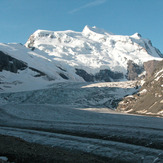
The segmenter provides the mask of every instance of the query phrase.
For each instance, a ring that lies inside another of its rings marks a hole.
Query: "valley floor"
[[[1,136],[1,141],[4,148],[1,148],[0,154],[2,154],[11,158],[11,155],[17,159],[18,159],[17,148],[17,143],[22,142],[21,145],[27,144],[26,147],[33,150],[39,146],[43,149],[40,145],[35,145],[35,143],[46,146],[47,150],[54,150],[54,156],[56,153],[56,158],[59,158],[61,162],[66,162],[66,158],[70,162],[92,162],[142,162],[144,163],[163,162],[163,118],[137,116],[121,114],[105,109],[100,110],[97,108],[84,109],[66,105],[32,104],[8,104],[6,105],[2,105],[0,109],[0,133],[7,136]],[[22,155],[24,157],[30,157],[36,159],[40,154],[40,158],[44,157],[41,153],[45,153],[46,158],[48,157],[46,152],[36,152],[31,156],[27,149]],[[15,140],[9,144],[5,143],[11,140]],[[8,149],[10,145],[12,149]],[[14,149],[16,153],[12,153]],[[22,138],[18,139],[12,137]]]

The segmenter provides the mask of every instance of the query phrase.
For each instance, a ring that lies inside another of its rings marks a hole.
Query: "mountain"
[[[135,79],[143,70],[143,63],[149,60],[158,59],[163,56],[158,49],[154,48],[150,40],[143,39],[140,34],[136,33],[131,36],[126,36],[116,35],[107,32],[96,27],[85,26],[82,32],[66,31],[52,31],[38,30],[31,35],[25,45],[28,48],[36,48],[45,52],[50,56],[50,60],[56,63],[60,63],[63,68],[67,71],[68,69],[67,65],[71,67],[76,74],[80,76],[86,81],[90,82],[95,81],[115,81],[126,78],[130,79],[130,71],[128,69],[132,63],[137,66],[139,70],[137,75],[131,78],[131,79]]]
[[[25,45],[13,43],[11,44],[6,44],[0,43],[0,83],[1,81],[0,90],[1,92],[20,91],[47,88],[52,84],[58,82],[94,82],[96,81],[101,82],[106,82],[126,80],[136,80],[144,70],[143,63],[149,60],[160,60],[163,55],[161,54],[159,50],[152,46],[151,41],[146,39],[143,39],[140,34],[136,33],[131,36],[114,35],[96,27],[85,26],[82,32],[69,31],[54,31],[38,30],[31,35]]]
[[[163,118],[127,115],[126,113],[147,115],[163,117],[163,62],[162,55],[158,49],[154,48],[149,40],[143,38],[137,33],[131,36],[120,36],[109,33],[104,30],[93,27],[86,26],[82,32],[66,31],[55,32],[51,31],[39,30],[32,34],[25,45],[13,43],[9,44],[0,43],[0,144],[0,162],[39,162],[43,160],[42,162],[75,162],[77,158],[81,162],[140,162],[144,163],[155,162],[163,162]]]
[[[52,63],[50,59],[48,59],[48,54],[38,49],[36,49],[33,51],[30,49],[21,44],[11,43],[13,44],[6,44],[0,43],[0,92],[10,92],[32,90],[45,88],[49,85],[55,82],[62,82],[66,80],[64,74],[68,73],[69,81],[83,81],[78,75],[74,74],[72,75],[70,70],[66,73],[60,66],[60,65],[53,62]]]
[[[145,114],[157,116],[163,116],[163,61],[149,61],[144,63],[144,67],[146,72],[146,78],[143,85],[142,86],[138,92],[132,95],[127,96],[119,103],[118,110],[124,112],[138,114]]]

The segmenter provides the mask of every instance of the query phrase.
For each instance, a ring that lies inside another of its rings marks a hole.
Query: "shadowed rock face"
[[[111,80],[111,79],[115,80],[124,78],[123,77],[123,73],[118,72],[114,72],[110,70],[106,69],[104,70],[100,70],[99,73],[98,72],[95,76],[95,79],[98,81],[102,81],[102,80],[106,82],[112,81]]]
[[[9,71],[15,73],[17,73],[18,70],[23,70],[27,68],[28,67],[27,64],[8,55],[4,53],[1,51],[0,52],[0,71],[4,70]]]
[[[101,81],[110,82],[114,80],[122,79],[124,76],[124,74],[119,72],[114,72],[108,69],[101,70],[97,73],[95,75],[87,73],[86,71],[82,69],[77,69],[76,67],[76,74],[80,76],[87,82]],[[133,61],[129,60],[128,62],[127,73],[126,78],[129,80],[133,80],[137,79],[139,74],[141,74],[144,70],[143,66],[139,66],[135,63]]]
[[[76,74],[83,78],[86,82],[93,82],[94,80],[94,76],[90,74],[88,74],[85,70],[79,69],[76,68]]]
[[[76,74],[80,76],[87,82],[101,81],[110,82],[113,80],[115,80],[122,79],[123,77],[123,73],[115,72],[112,71],[107,69],[101,70],[97,73],[95,75],[89,74],[84,70],[80,69],[77,69],[76,67]]]
[[[128,64],[127,71],[127,79],[130,80],[134,80],[138,78],[138,75],[142,73],[144,69],[142,68],[144,67],[139,66],[135,63],[133,61],[129,60],[127,64]]]
[[[64,79],[68,80],[69,78],[65,75],[63,73],[59,73],[60,76]]]

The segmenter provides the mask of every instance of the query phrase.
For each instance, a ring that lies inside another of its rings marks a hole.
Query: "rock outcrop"
[[[128,80],[135,80],[139,77],[137,76],[142,73],[144,69],[143,66],[140,66],[133,62],[134,61],[129,60],[127,64],[127,76],[126,76]]]
[[[153,115],[158,116],[163,116],[163,61],[148,61],[150,62],[146,62],[144,67],[146,71],[146,81],[138,92],[132,95],[128,96],[125,97],[119,104],[117,110],[124,112],[132,113],[137,114]]]
[[[22,61],[16,59],[8,55],[1,51],[0,52],[0,71],[6,70],[7,71],[14,72],[12,73],[17,73],[18,70],[23,70],[27,68],[28,67],[27,64]]]
[[[158,69],[160,65],[159,66],[160,61],[154,60],[150,60],[152,61],[144,62],[144,68],[146,72],[146,77],[148,78],[152,76],[154,72]]]
[[[101,81],[108,82],[115,81],[119,79],[122,79],[123,77],[123,73],[118,72],[114,72],[108,69],[101,70],[97,73],[95,75],[87,73],[85,70],[79,69],[76,68],[76,74],[80,76],[87,82]]]

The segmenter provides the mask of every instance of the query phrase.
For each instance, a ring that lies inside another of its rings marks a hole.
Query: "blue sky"
[[[155,47],[157,47],[163,54],[163,0],[0,0],[0,42],[10,43],[11,42],[25,43],[30,35],[37,29],[41,29],[57,31],[68,30],[82,31],[85,25],[94,26],[104,29],[109,32],[116,34],[125,35],[131,35],[137,32],[141,34],[142,37],[150,39]]]

